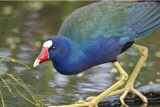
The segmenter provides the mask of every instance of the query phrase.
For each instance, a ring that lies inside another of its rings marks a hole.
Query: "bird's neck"
[[[59,72],[66,75],[76,74],[79,72],[77,70],[73,70],[71,71],[70,67],[71,68],[75,68],[72,66],[75,66],[81,63],[81,62],[85,57],[85,53],[84,55],[82,48],[84,48],[80,46],[82,46],[80,43],[74,42],[70,39],[66,37],[62,37],[64,38],[63,41],[64,48],[66,49],[63,55],[59,55],[62,56],[57,58],[53,61],[52,61],[54,68]],[[77,71],[77,72],[72,72],[73,71]]]

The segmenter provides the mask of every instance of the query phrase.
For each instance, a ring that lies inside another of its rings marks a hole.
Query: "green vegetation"
[[[36,106],[41,107],[45,106],[44,105],[44,103],[40,101],[36,95],[35,95],[33,91],[28,88],[23,81],[23,80],[18,77],[8,73],[0,68],[0,72],[4,73],[9,79],[13,87],[20,96],[21,94],[21,97],[25,99],[29,102]],[[23,95],[15,85],[14,82],[18,83],[26,92],[28,92],[32,98],[33,101],[32,101]],[[14,62],[17,63],[22,64],[20,65],[27,67],[25,68],[31,69],[30,67],[15,59],[8,57],[4,56],[0,56],[2,59],[0,61],[1,64],[4,58],[5,60],[5,58],[9,59]],[[7,87],[9,92],[14,96],[14,94],[10,86],[5,81],[1,75],[0,78],[2,81],[0,82],[3,82]],[[2,106],[5,107],[5,103],[3,102],[5,102],[3,97],[1,89],[0,90],[0,94],[2,102]]]

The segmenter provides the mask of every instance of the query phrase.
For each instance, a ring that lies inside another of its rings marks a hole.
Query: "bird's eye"
[[[56,47],[52,47],[52,49],[50,50],[55,51],[56,49]]]

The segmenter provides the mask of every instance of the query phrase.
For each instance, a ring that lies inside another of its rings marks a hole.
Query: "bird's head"
[[[62,60],[67,56],[69,48],[69,45],[66,39],[67,38],[61,37],[52,37],[50,38],[46,41],[43,43],[42,49],[40,54],[35,61],[33,67],[35,67],[44,62],[45,61],[50,60],[54,62],[54,61],[58,60]]]

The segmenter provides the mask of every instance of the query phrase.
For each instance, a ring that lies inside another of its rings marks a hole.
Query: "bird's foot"
[[[140,93],[140,92],[133,88],[133,86],[127,84],[125,87],[125,88],[118,90],[115,91],[109,94],[107,97],[113,96],[118,94],[123,93],[120,98],[120,101],[122,105],[120,106],[123,107],[129,107],[126,103],[125,105],[124,99],[128,93],[132,91],[133,92],[142,99],[144,103],[143,102],[143,106],[140,107],[146,107],[147,106],[147,102],[148,102],[146,97]]]
[[[129,85],[125,85],[127,86],[123,89],[125,89],[121,97],[120,96],[120,101],[122,105],[123,106],[127,107],[129,106],[125,104],[124,99],[128,93],[132,91],[133,92],[143,100],[144,105],[147,105],[148,102],[146,97],[138,91],[131,86]]]

